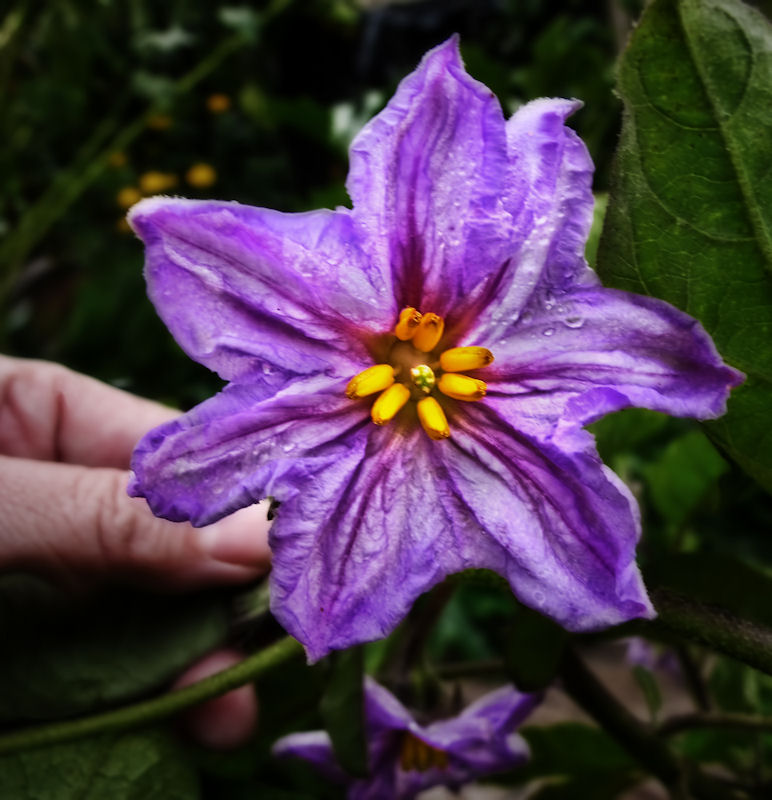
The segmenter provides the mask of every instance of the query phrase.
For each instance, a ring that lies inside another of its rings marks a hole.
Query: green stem
[[[285,637],[269,647],[248,657],[234,666],[187,687],[170,692],[155,698],[107,712],[83,718],[31,727],[0,736],[0,754],[6,754],[23,750],[51,745],[103,733],[121,731],[166,718],[250,682],[279,665],[300,654],[302,650],[298,642],[290,637]]]
[[[738,616],[729,610],[699,602],[666,589],[653,589],[650,593],[659,617],[649,624],[654,630],[658,628],[721,652],[767,674],[772,676],[772,632],[769,628]]]
[[[659,735],[668,736],[690,730],[701,728],[714,728],[756,731],[772,731],[772,720],[768,717],[760,717],[752,715],[739,713],[722,713],[698,712],[674,716],[662,722],[658,729]]]

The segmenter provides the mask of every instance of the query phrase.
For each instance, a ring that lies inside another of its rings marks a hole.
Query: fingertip
[[[244,745],[253,735],[258,720],[258,703],[253,684],[247,684],[193,708],[181,715],[181,720],[187,734],[199,744],[212,750],[230,750]],[[197,682],[235,665],[243,659],[243,655],[235,650],[221,650],[207,656],[188,669],[175,683],[174,688],[179,689]]]
[[[258,503],[239,510],[215,524],[199,529],[199,535],[202,547],[209,556],[217,561],[265,572],[270,566],[271,554],[268,544],[268,532],[272,524],[268,519],[270,503],[267,499]]]

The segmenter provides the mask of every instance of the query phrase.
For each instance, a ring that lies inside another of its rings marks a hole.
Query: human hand
[[[154,517],[144,501],[126,495],[129,462],[133,446],[147,430],[178,415],[175,410],[136,397],[54,364],[0,356],[0,506],[3,522],[0,532],[0,571],[27,571],[43,573],[76,592],[84,586],[120,581],[173,591],[248,581],[267,571],[269,564],[267,503],[244,509],[214,525],[197,530],[185,523],[173,523]],[[248,736],[256,717],[256,701],[251,687],[243,687],[188,714],[190,731],[206,744],[233,746]],[[182,686],[232,664],[239,656],[231,651],[211,655],[188,670],[177,682]]]

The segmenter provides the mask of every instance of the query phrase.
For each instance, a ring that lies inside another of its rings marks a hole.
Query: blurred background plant
[[[293,212],[346,203],[347,146],[361,125],[378,111],[426,50],[458,31],[468,71],[495,91],[507,112],[537,96],[575,96],[587,104],[570,122],[589,146],[597,167],[598,212],[587,255],[594,260],[622,107],[614,93],[615,63],[643,0],[434,0],[391,2],[371,0],[274,0],[247,4],[97,0],[10,3],[0,18],[0,350],[13,355],[51,359],[129,390],[186,408],[212,394],[220,382],[181,353],[145,298],[142,249],[125,224],[125,211],[142,197],[159,193],[222,198]],[[602,456],[632,487],[641,503],[645,532],[640,551],[643,568],[667,583],[681,578],[661,566],[691,555],[714,561],[713,573],[742,584],[749,563],[764,577],[772,572],[772,512],[767,495],[718,452],[698,424],[635,410],[611,416],[594,426]],[[389,640],[366,648],[365,663],[418,705],[431,706],[441,681],[463,676],[466,663],[475,681],[482,676],[555,676],[559,654],[549,663],[551,633],[535,624],[496,582],[472,579],[440,587],[417,604],[413,614]],[[323,797],[311,773],[270,763],[266,747],[282,732],[319,727],[317,708],[329,664],[308,670],[299,659],[268,679],[259,741],[233,758],[197,753],[205,793],[226,797]],[[681,642],[675,649],[678,677],[616,651],[616,670],[629,674],[641,713],[656,721],[666,717],[674,696],[700,712],[772,714],[772,678],[729,659]],[[605,733],[578,723],[575,707],[568,722],[529,734],[535,761],[513,784],[532,778],[560,778],[543,797],[613,797],[640,778],[640,770]],[[727,733],[686,725],[677,740],[679,751],[762,785],[772,779],[769,733],[738,718],[737,729]],[[263,635],[245,632],[265,607],[240,599],[237,625],[207,638],[206,647],[225,635],[253,644]],[[177,790],[158,797],[197,797],[199,781],[184,770],[167,779]],[[9,662],[0,680],[24,697],[30,674]],[[14,721],[45,716],[22,701],[1,718]],[[126,697],[153,685],[146,679],[127,689]],[[154,624],[179,625],[175,614]],[[667,640],[668,634],[647,627],[646,633]],[[76,702],[66,713],[92,709]],[[661,682],[677,689],[662,697]]]

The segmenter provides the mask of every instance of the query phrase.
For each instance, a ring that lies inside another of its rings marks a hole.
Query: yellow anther
[[[487,388],[485,382],[461,374],[449,373],[444,373],[440,378],[438,385],[439,390],[444,394],[457,400],[470,401],[478,400],[485,396]]]
[[[452,348],[443,352],[440,356],[440,363],[443,370],[447,372],[461,372],[484,367],[492,363],[494,359],[493,355],[490,350],[482,347],[470,346],[472,347],[460,347]]]
[[[419,326],[412,339],[413,346],[420,351],[424,352],[428,352],[434,349],[441,338],[444,331],[444,322],[443,318],[433,313],[427,313],[422,316]]]
[[[370,367],[352,378],[347,385],[346,392],[347,397],[352,398],[361,398],[382,391],[392,385],[394,381],[394,370],[392,366],[388,364],[379,364]]]
[[[407,307],[400,312],[399,319],[395,327],[394,332],[398,339],[405,341],[410,340],[414,335],[417,330],[423,316],[413,307]]]
[[[431,768],[445,769],[448,765],[448,754],[443,750],[436,748],[409,732],[405,732],[400,751],[400,766],[403,771],[425,771]]]
[[[400,410],[406,403],[410,397],[410,391],[407,386],[401,383],[394,383],[379,395],[372,407],[371,412],[371,418],[376,425],[383,425],[393,419]]]
[[[413,383],[425,393],[429,393],[435,385],[436,381],[435,375],[432,369],[424,363],[411,368],[410,372]]]
[[[417,404],[417,413],[422,426],[431,439],[438,440],[450,437],[450,432],[446,416],[442,408],[436,399],[430,395],[420,400]]]

